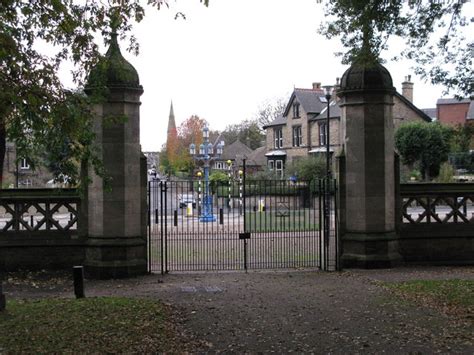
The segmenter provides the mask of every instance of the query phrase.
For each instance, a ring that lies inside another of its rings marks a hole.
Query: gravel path
[[[314,271],[192,274],[152,275],[128,280],[86,281],[86,296],[117,295],[160,299],[174,308],[180,326],[195,337],[206,342],[208,347],[196,351],[247,353],[265,352],[344,353],[474,353],[472,320],[466,324],[442,314],[433,309],[416,306],[393,297],[377,281],[399,281],[411,279],[446,279],[451,278],[474,279],[474,268],[425,268],[409,269],[402,268],[390,270],[355,270],[339,273],[326,273]],[[70,282],[58,277],[56,283],[50,281],[39,283],[33,288],[10,281],[5,284],[6,297],[19,298],[42,297],[48,296],[71,297],[72,293]]]

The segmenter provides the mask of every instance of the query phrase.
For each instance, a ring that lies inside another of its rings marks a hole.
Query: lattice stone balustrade
[[[402,184],[400,187],[400,196],[401,202],[400,221],[404,224],[470,224],[474,227],[474,184],[469,184],[457,183],[455,184]]]
[[[12,233],[29,234],[34,235],[38,233],[51,232],[70,234],[78,231],[81,200],[75,189],[63,189],[59,190],[43,189],[19,189],[17,190],[2,190],[0,198],[0,234],[8,234]]]

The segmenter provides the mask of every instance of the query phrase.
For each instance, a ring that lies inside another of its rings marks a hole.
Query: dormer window
[[[299,110],[300,104],[298,102],[294,102],[292,107],[293,109],[293,118],[299,118],[300,116],[300,114]]]
[[[20,169],[22,170],[26,170],[30,169],[30,166],[28,160],[24,158],[23,158],[21,159],[20,160]]]

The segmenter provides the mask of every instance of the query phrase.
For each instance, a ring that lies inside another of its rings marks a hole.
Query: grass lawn
[[[317,222],[318,216],[316,216],[308,209],[304,210],[291,210],[276,212],[246,212],[245,214],[247,230],[251,232],[269,232],[274,231],[274,232],[297,231],[311,231],[318,230],[319,226]]]
[[[392,283],[384,283],[388,288],[394,290],[397,294],[421,304],[432,306],[445,312],[465,317],[473,322],[474,310],[474,281],[470,280],[432,280],[428,281],[420,280],[412,281]]]
[[[0,353],[40,353],[51,352],[60,353],[64,352],[87,353],[168,352],[182,352],[188,350],[176,334],[176,330],[167,319],[167,310],[163,305],[156,301],[137,299],[106,297],[108,298],[64,299],[46,299],[35,301],[7,301],[7,311],[0,313]]]

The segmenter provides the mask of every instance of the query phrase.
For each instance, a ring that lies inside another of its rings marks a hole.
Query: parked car
[[[184,208],[188,206],[189,202],[190,204],[191,202],[194,209],[196,206],[196,200],[193,194],[179,194],[178,196],[179,206],[180,208]]]

